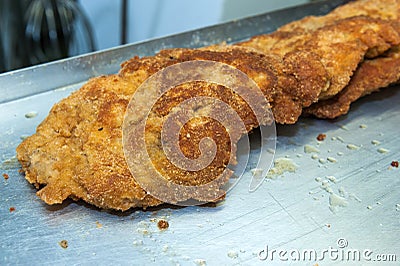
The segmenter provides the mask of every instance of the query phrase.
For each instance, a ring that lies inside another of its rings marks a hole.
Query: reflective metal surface
[[[331,121],[303,118],[295,126],[278,126],[278,138],[276,158],[286,158],[298,166],[296,172],[288,172],[265,181],[259,189],[252,193],[248,193],[248,184],[251,174],[248,170],[237,186],[228,195],[225,201],[214,206],[196,207],[182,207],[165,206],[145,211],[135,209],[124,213],[103,211],[80,202],[68,201],[58,206],[47,206],[35,196],[35,191],[18,172],[18,164],[15,160],[15,148],[24,136],[32,134],[37,126],[46,116],[52,105],[78,88],[91,76],[117,72],[120,62],[135,55],[147,55],[166,47],[199,46],[232,38],[232,42],[252,35],[270,31],[282,24],[309,14],[321,14],[342,1],[330,1],[329,4],[317,4],[264,15],[175,36],[123,47],[0,75],[0,126],[1,174],[7,174],[9,178],[0,177],[0,264],[83,265],[101,264],[146,265],[251,265],[280,264],[281,258],[271,250],[294,251],[315,250],[322,261],[300,259],[300,265],[328,265],[345,264],[338,255],[350,249],[357,251],[371,250],[370,259],[379,254],[395,254],[400,261],[400,213],[400,170],[390,163],[400,159],[398,128],[400,121],[400,87],[391,87],[358,101],[347,116]],[[159,220],[168,220],[169,228],[161,231],[156,225]],[[350,264],[359,265],[367,264],[362,256],[358,262],[350,260]],[[320,132],[326,134],[326,139],[320,142],[315,139]],[[322,251],[338,249],[336,258]],[[60,246],[62,239],[68,242],[67,249]],[[286,252],[287,263],[294,263]],[[378,261],[371,261],[369,265],[376,265]]]

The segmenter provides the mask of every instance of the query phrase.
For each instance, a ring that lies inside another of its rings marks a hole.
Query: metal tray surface
[[[364,98],[353,104],[350,113],[342,118],[331,121],[303,118],[295,125],[277,127],[278,143],[275,157],[289,159],[298,166],[296,172],[287,172],[272,179],[266,179],[263,185],[253,193],[248,193],[249,170],[224,201],[215,206],[187,207],[162,206],[145,211],[134,209],[123,213],[103,211],[83,203],[70,200],[59,206],[47,206],[35,194],[35,190],[18,171],[19,166],[15,159],[15,149],[23,137],[34,133],[36,127],[46,116],[52,105],[78,88],[91,76],[117,72],[121,62],[135,55],[150,55],[164,47],[193,47],[224,41],[238,41],[260,33],[271,31],[283,24],[306,15],[325,13],[345,1],[330,1],[288,9],[181,34],[86,55],[0,75],[0,151],[0,174],[9,174],[9,179],[0,179],[0,265],[90,265],[94,264],[105,265],[115,264],[128,265],[267,265],[286,264],[321,265],[376,265],[379,259],[400,260],[400,169],[391,166],[391,161],[400,160],[400,152],[398,132],[400,121],[400,86],[394,86]],[[159,230],[156,223],[160,219],[168,220],[168,230]],[[361,253],[361,257],[347,260],[343,254],[349,251]],[[325,141],[317,141],[316,136],[321,133],[327,134]],[[58,243],[63,240],[68,240],[68,248],[62,248]],[[317,148],[319,152],[308,153],[307,145]],[[34,112],[38,115],[28,118],[24,115]],[[297,252],[304,255],[295,259]],[[318,256],[313,258],[313,249]]]

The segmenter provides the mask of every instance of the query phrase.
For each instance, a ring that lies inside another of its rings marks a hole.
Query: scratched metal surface
[[[195,207],[177,208],[169,206],[145,211],[135,209],[124,213],[113,213],[100,210],[80,202],[68,201],[59,206],[47,206],[35,196],[35,191],[18,172],[18,165],[13,157],[22,137],[33,133],[37,125],[44,119],[52,105],[78,88],[91,76],[116,72],[120,62],[135,54],[146,55],[165,47],[202,45],[234,37],[232,41],[243,39],[255,34],[270,31],[282,24],[305,15],[324,13],[342,1],[330,1],[329,4],[312,5],[268,14],[202,30],[139,44],[126,46],[11,73],[0,75],[0,128],[1,174],[6,173],[10,178],[0,180],[0,264],[83,265],[99,264],[156,265],[254,265],[278,264],[282,262],[274,250],[296,250],[315,249],[320,259],[324,250],[329,248],[344,251],[350,249],[371,250],[370,259],[379,254],[395,254],[400,261],[400,205],[400,178],[400,170],[389,166],[393,160],[400,160],[399,133],[400,115],[400,87],[392,87],[365,98],[354,104],[349,115],[334,121],[326,121],[304,118],[294,126],[279,126],[276,158],[287,157],[299,166],[295,173],[287,172],[273,179],[267,179],[257,191],[249,194],[248,187],[250,175],[249,170],[223,202],[214,207]],[[342,264],[340,256],[325,254],[324,260],[317,262],[321,265]],[[329,200],[331,194],[320,187],[323,182],[329,186],[334,194],[343,198],[335,202]],[[160,231],[156,226],[157,219],[165,219],[171,225],[166,231]],[[305,153],[304,148],[307,144],[319,149],[319,153]],[[340,238],[346,239],[348,246],[340,250],[337,243]],[[315,140],[318,133],[325,133],[328,137],[322,143]],[[69,247],[63,250],[58,243],[67,239]],[[28,119],[24,115],[34,110],[38,116]],[[265,258],[266,253],[260,253],[267,245],[269,249],[269,257]],[[316,261],[304,260],[300,264],[311,265]],[[349,144],[356,145],[359,149],[349,149]],[[387,153],[377,152],[381,148],[388,149]],[[287,259],[286,263],[294,263],[286,254]],[[354,265],[365,264],[362,259]],[[346,206],[335,206],[345,202]],[[10,213],[10,207],[16,210]]]

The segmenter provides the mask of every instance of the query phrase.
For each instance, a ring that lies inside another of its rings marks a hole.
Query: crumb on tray
[[[380,145],[380,141],[377,140],[373,140],[372,139],[371,144],[376,145]]]
[[[307,153],[318,153],[320,152],[319,149],[311,145],[305,145],[304,148],[304,152]]]
[[[207,265],[206,260],[202,259],[196,259],[195,258],[194,263],[199,266],[203,266]]]
[[[64,249],[68,248],[68,241],[66,240],[61,240],[59,243],[60,246]]]
[[[26,112],[25,117],[29,119],[32,118],[36,117],[38,114],[37,112],[33,111],[27,113]]]
[[[279,176],[286,172],[295,172],[299,166],[292,161],[291,159],[285,158],[277,158],[274,162],[274,166],[270,169],[267,175],[267,178],[271,178],[273,179],[274,177]]]
[[[158,221],[157,224],[157,225],[160,230],[164,230],[168,229],[169,225],[168,221],[162,219]]]
[[[382,154],[385,154],[389,152],[389,150],[384,148],[379,148],[377,151]]]
[[[326,139],[326,134],[320,133],[317,137],[317,139],[318,141],[322,141]]]
[[[233,259],[239,258],[238,257],[239,255],[237,251],[230,250],[229,252],[228,250],[227,256]]]
[[[327,157],[327,160],[332,163],[336,163],[337,162],[336,158],[332,157]]]
[[[348,143],[347,148],[351,150],[356,150],[360,149],[360,147],[353,144],[349,144]]]

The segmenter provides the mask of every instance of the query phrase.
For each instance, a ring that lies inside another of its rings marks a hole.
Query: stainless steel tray
[[[35,191],[18,172],[18,164],[15,160],[15,149],[23,136],[32,134],[37,126],[45,117],[53,104],[77,89],[91,76],[117,72],[121,62],[135,55],[150,55],[161,49],[169,47],[195,47],[225,41],[234,42],[258,34],[271,31],[283,24],[310,14],[323,14],[345,1],[327,1],[257,16],[177,35],[99,52],[0,75],[0,148],[1,174],[6,173],[10,178],[0,180],[0,264],[81,265],[101,264],[148,265],[202,265],[259,265],[283,263],[276,252],[271,255],[271,249],[297,252],[315,250],[320,258],[323,250],[338,250],[337,256],[326,253],[323,261],[301,259],[300,264],[343,264],[341,253],[351,250],[360,251],[371,250],[370,258],[375,259],[378,254],[396,255],[400,261],[400,205],[400,170],[390,166],[392,161],[400,159],[398,128],[400,121],[400,91],[398,86],[385,89],[381,93],[366,97],[354,104],[349,115],[334,121],[303,118],[294,126],[279,126],[276,158],[286,157],[298,165],[296,172],[269,179],[254,193],[247,192],[250,173],[246,173],[224,202],[216,206],[179,208],[170,206],[143,211],[133,210],[123,213],[103,211],[79,202],[68,201],[58,206],[47,206],[35,196]],[[157,228],[157,219],[165,219],[171,224],[167,230],[161,231]],[[319,153],[307,153],[303,150],[307,144],[319,148]],[[325,133],[328,137],[322,143],[315,140],[318,133]],[[69,248],[63,249],[58,243],[63,240],[68,240]],[[330,197],[327,186],[331,187],[333,193],[345,199]],[[360,261],[349,260],[355,265],[366,264],[361,255]],[[37,117],[25,118],[29,112],[37,112]],[[269,258],[261,251],[269,247]],[[286,252],[287,263],[294,263]],[[377,151],[384,148],[390,151],[384,153]]]

